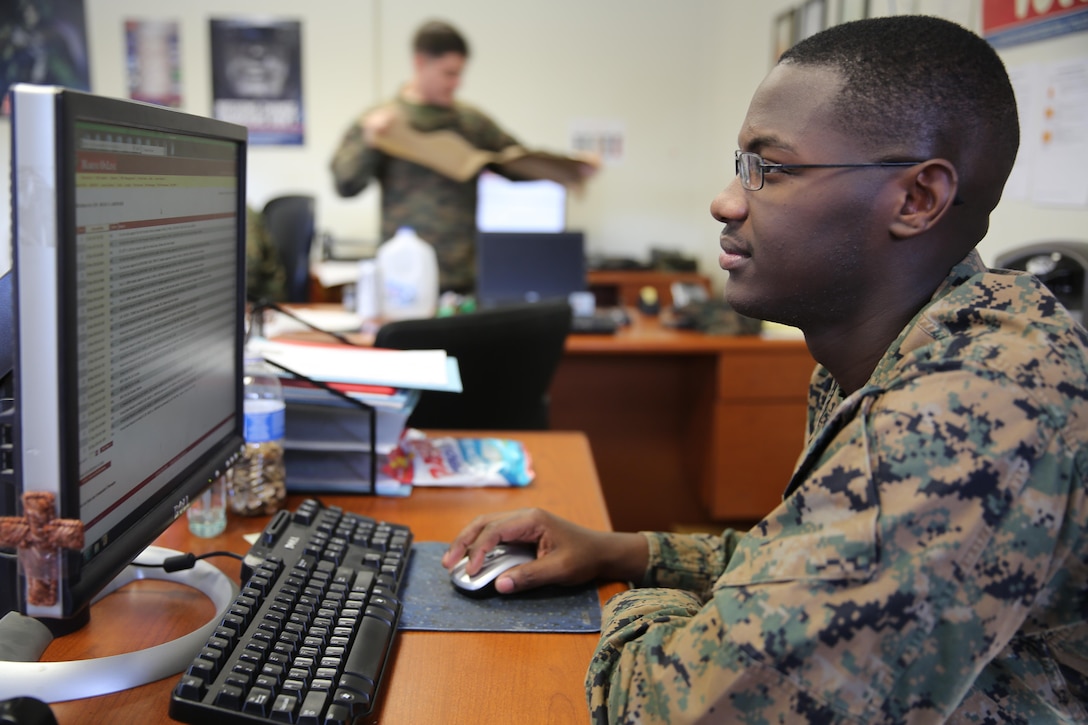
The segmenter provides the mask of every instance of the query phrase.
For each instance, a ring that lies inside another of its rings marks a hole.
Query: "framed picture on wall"
[[[827,9],[826,0],[807,0],[800,8],[800,16],[797,26],[796,40],[801,40],[817,33],[825,29],[827,25]]]
[[[181,86],[179,24],[177,20],[145,19],[130,19],[124,21],[129,95],[132,99],[174,108],[181,108]]]
[[[797,10],[791,9],[782,13],[775,18],[773,28],[771,66],[775,64],[784,52],[792,46],[796,38],[796,26]]]
[[[213,107],[214,117],[248,127],[250,145],[302,145],[304,138],[301,59],[301,22],[297,20],[278,20],[263,18],[211,18],[210,22]]]

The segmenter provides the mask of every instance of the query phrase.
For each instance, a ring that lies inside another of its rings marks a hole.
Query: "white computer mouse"
[[[504,572],[516,566],[533,561],[536,557],[536,548],[535,544],[501,543],[486,553],[482,567],[476,574],[470,577],[465,572],[469,557],[462,558],[450,571],[450,579],[455,588],[466,594],[481,595],[494,593],[494,582]]]

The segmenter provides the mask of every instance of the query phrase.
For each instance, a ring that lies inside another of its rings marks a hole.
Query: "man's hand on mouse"
[[[595,579],[636,580],[641,578],[648,560],[648,546],[644,537],[639,534],[594,531],[565,520],[540,509],[524,509],[505,513],[482,515],[473,520],[453,541],[442,559],[442,565],[449,570],[466,556],[470,559],[465,572],[472,577],[480,570],[487,552],[502,542],[537,544],[537,560],[509,569],[495,581],[496,591],[504,595],[553,584],[578,585]]]

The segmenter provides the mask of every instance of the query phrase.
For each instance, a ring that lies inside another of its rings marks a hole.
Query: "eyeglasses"
[[[769,173],[779,173],[792,169],[829,168],[895,167],[904,167],[916,165],[921,161],[897,161],[841,164],[786,164],[770,163],[764,160],[759,154],[737,150],[735,154],[736,162],[736,173],[739,177],[743,188],[752,191],[759,191],[764,186],[764,176]]]

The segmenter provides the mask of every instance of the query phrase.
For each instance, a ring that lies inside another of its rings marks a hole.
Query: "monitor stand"
[[[226,574],[204,560],[198,560],[192,569],[168,573],[162,569],[129,565],[94,599],[97,601],[133,581],[147,579],[170,581],[190,586],[205,594],[214,603],[216,615],[201,627],[172,641],[138,651],[98,658],[63,662],[20,662],[0,661],[0,697],[31,696],[48,703],[92,697],[131,688],[180,673],[186,668],[214,630],[222,615],[235,599],[239,588]],[[159,563],[181,552],[150,545],[136,560],[142,563]]]

